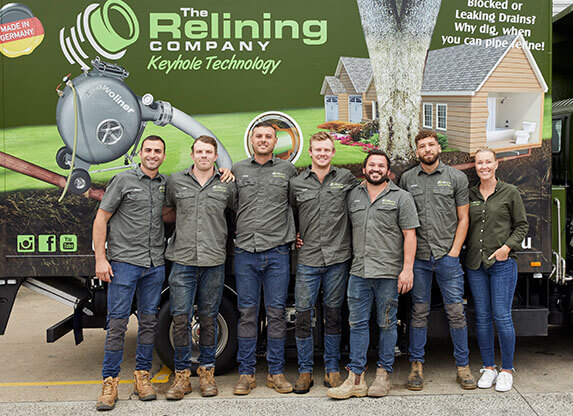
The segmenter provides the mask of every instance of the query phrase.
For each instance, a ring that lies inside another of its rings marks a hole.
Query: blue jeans
[[[314,359],[314,344],[312,327],[311,323],[314,316],[314,310],[321,285],[322,285],[323,295],[325,328],[324,335],[324,355],[325,369],[326,373],[339,372],[341,329],[341,310],[347,285],[350,261],[323,267],[315,267],[298,264],[296,277],[295,298],[297,316],[295,333],[298,355],[299,373],[309,373],[313,371]]]
[[[466,318],[463,304],[464,284],[464,275],[458,258],[447,255],[437,260],[432,257],[427,261],[416,259],[414,266],[414,282],[411,294],[412,300],[412,305],[409,334],[410,343],[409,347],[410,361],[424,362],[424,349],[427,338],[427,324],[430,311],[432,282],[434,272],[441,292],[449,324],[450,333],[454,349],[454,355],[456,366],[465,366],[469,364],[469,353]]]
[[[516,261],[511,258],[505,261],[496,261],[488,270],[481,265],[477,270],[467,270],[467,275],[475,306],[476,326],[476,333],[484,367],[494,366],[495,362],[494,349],[494,335],[493,324],[494,320],[497,329],[502,361],[502,369],[507,370],[513,369],[513,360],[515,348],[515,332],[512,320],[511,309],[518,276]]]
[[[349,312],[350,336],[350,362],[348,367],[354,374],[361,374],[365,371],[367,360],[367,352],[369,344],[369,324],[373,302],[376,302],[377,322],[379,329],[379,338],[377,367],[382,367],[391,374],[395,355],[395,348],[397,340],[397,322],[396,317],[398,302],[397,279],[367,279],[350,274],[347,293]]]
[[[136,370],[151,370],[155,334],[156,318],[162,289],[165,278],[165,266],[160,266],[147,268],[126,263],[112,261],[111,265],[114,275],[108,285],[107,298],[107,330],[102,375],[104,379],[110,376],[116,378],[119,374],[123,355],[125,335],[134,297],[136,295],[137,307],[138,329],[136,357]]]
[[[203,367],[210,368],[215,366],[217,339],[217,316],[223,291],[225,272],[224,264],[211,267],[186,266],[174,262],[169,276],[171,312],[173,319],[173,336],[175,355],[174,359],[175,370],[179,371],[191,368],[192,344],[192,332],[191,325],[196,294],[197,294],[197,310],[200,328],[199,354],[199,364]]]
[[[289,270],[289,248],[286,244],[261,252],[251,253],[239,248],[235,248],[235,271],[239,313],[238,332],[238,347],[237,360],[239,364],[239,374],[255,375],[258,317],[260,302],[261,286],[264,291],[264,299],[267,322],[267,361],[270,375],[284,373],[285,359],[284,355],[286,332],[285,308],[290,275]]]

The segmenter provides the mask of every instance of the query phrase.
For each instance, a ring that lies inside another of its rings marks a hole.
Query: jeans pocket
[[[274,250],[278,253],[282,255],[288,255],[289,253],[289,246],[285,244],[283,245],[276,246]]]
[[[247,251],[243,249],[238,247],[235,247],[234,249],[234,253],[237,254],[241,254],[246,252]]]

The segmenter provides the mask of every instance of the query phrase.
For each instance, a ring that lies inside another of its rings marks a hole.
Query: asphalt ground
[[[302,415],[376,414],[417,415],[573,415],[573,328],[551,328],[549,337],[518,338],[515,365],[514,388],[508,393],[499,393],[492,389],[461,390],[455,381],[455,368],[450,340],[446,339],[429,339],[424,367],[425,389],[417,393],[407,390],[405,385],[409,369],[408,357],[397,357],[394,372],[391,376],[392,389],[389,396],[382,398],[351,399],[344,401],[329,399],[322,384],[323,368],[318,358],[315,370],[315,385],[307,395],[281,395],[265,386],[266,368],[262,359],[257,368],[257,388],[246,397],[233,396],[232,391],[237,375],[234,371],[217,378],[220,394],[213,398],[200,398],[197,377],[192,378],[194,391],[179,402],[167,402],[163,397],[172,379],[171,371],[155,357],[152,370],[153,381],[158,393],[158,401],[141,403],[133,393],[132,377],[136,342],[136,326],[133,318],[128,330],[117,407],[111,414],[124,415],[263,415],[283,414]],[[95,411],[95,402],[101,390],[101,367],[105,334],[103,330],[84,330],[84,342],[76,347],[71,333],[51,345],[45,342],[45,329],[72,313],[69,308],[23,287],[19,292],[5,336],[0,337],[0,415],[68,415],[101,414]],[[470,357],[472,369],[477,378],[481,363],[475,340],[470,338]],[[287,378],[294,383],[297,376],[296,361],[290,359],[286,371]],[[370,362],[366,378],[369,384],[374,377],[375,362]]]

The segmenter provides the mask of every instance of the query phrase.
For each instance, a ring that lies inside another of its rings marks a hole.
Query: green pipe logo
[[[118,60],[125,55],[127,47],[137,41],[140,32],[139,23],[133,10],[128,4],[121,0],[107,0],[102,7],[98,3],[91,4],[81,13],[77,15],[76,25],[69,30],[69,36],[65,35],[66,28],[61,28],[59,36],[61,50],[70,64],[78,64],[84,69],[90,68],[85,62],[89,57],[82,47],[87,41],[98,54],[110,60]],[[122,35],[124,30],[117,31],[120,20],[123,24],[121,29],[126,29],[127,36]],[[113,23],[111,18],[115,15]]]

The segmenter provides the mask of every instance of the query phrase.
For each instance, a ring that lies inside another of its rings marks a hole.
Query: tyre
[[[82,169],[74,169],[71,174],[70,183],[69,189],[72,193],[81,195],[86,192],[89,188],[91,184],[91,180],[90,176],[88,172]]]
[[[231,300],[223,296],[221,302],[217,319],[218,328],[217,335],[217,342],[215,374],[219,375],[230,371],[235,365],[238,345],[237,336],[237,314],[235,306]],[[173,370],[174,368],[174,353],[172,337],[172,323],[170,309],[170,302],[168,301],[162,305],[158,314],[158,321],[155,342],[155,348],[158,355],[166,366]],[[199,324],[196,313],[193,317],[191,332],[192,336],[192,372],[195,373],[198,367],[199,345]]]
[[[57,151],[56,156],[56,161],[58,166],[62,169],[64,169],[69,170],[70,168],[71,154],[68,149],[64,146]]]

